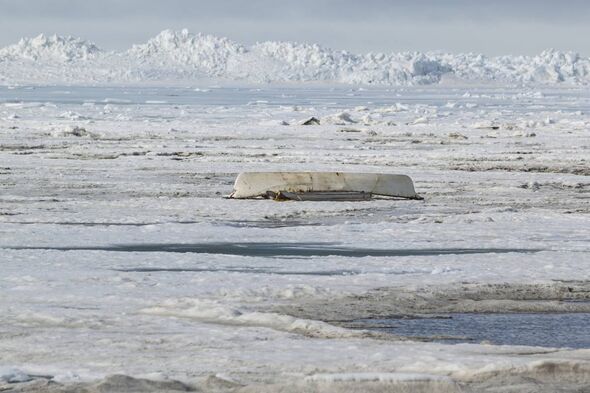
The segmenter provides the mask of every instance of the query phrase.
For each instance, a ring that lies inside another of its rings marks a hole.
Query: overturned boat
[[[234,185],[234,190],[229,197],[237,199],[262,198],[281,200],[319,201],[328,200],[333,201],[337,200],[350,201],[368,200],[376,196],[423,200],[416,192],[411,178],[405,175],[374,173],[317,172],[245,172],[239,174]]]

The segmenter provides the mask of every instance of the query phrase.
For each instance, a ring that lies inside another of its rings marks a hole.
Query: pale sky
[[[590,56],[590,0],[470,0],[416,0],[410,1],[364,0],[360,1],[344,0],[162,0],[0,0],[0,47],[17,42],[22,37],[31,37],[40,33],[78,36],[94,42],[103,49],[126,49],[134,43],[143,43],[164,29],[177,29],[188,28],[192,33],[200,32],[223,36],[246,45],[265,40],[285,40],[320,44],[335,49],[345,49],[356,53],[441,50],[452,52],[477,52],[489,55],[512,54],[536,54],[547,48],[576,51],[585,56]]]

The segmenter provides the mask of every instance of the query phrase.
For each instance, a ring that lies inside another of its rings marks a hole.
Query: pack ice
[[[487,57],[471,54],[414,53],[357,55],[306,44],[268,42],[246,47],[224,38],[166,30],[153,39],[123,52],[108,52],[76,37],[40,36],[0,49],[0,391],[23,392],[441,392],[582,392],[590,387],[590,354],[587,325],[566,326],[561,314],[590,317],[590,111],[588,58],[550,50],[538,56]],[[240,172],[407,174],[424,200],[307,201],[283,202],[226,198]],[[501,329],[505,341],[438,334],[401,335],[399,321],[447,320],[456,314],[555,315],[556,325],[530,325],[530,336],[540,330],[562,340],[523,345]]]
[[[40,35],[33,38],[23,38],[16,44],[0,49],[0,83],[8,84],[47,83],[87,84],[108,83],[136,83],[144,81],[172,82],[188,82],[203,78],[254,83],[289,82],[295,81],[398,86],[470,82],[522,84],[559,84],[586,85],[590,80],[590,60],[576,53],[547,50],[536,56],[508,56],[490,57],[480,54],[453,54],[437,52],[418,52],[357,54],[325,48],[315,44],[269,41],[246,46],[225,38],[202,34],[192,34],[185,30],[179,31],[165,30],[153,38],[122,52],[109,52],[101,50],[94,44],[78,38]]]

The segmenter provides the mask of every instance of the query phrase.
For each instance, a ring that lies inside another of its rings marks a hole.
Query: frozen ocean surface
[[[483,109],[522,108],[535,112],[557,108],[561,111],[587,110],[590,106],[590,94],[586,87],[541,87],[537,89],[526,89],[489,86],[451,87],[446,86],[402,87],[356,87],[327,84],[323,86],[269,85],[261,87],[257,85],[237,87],[222,87],[205,85],[201,88],[185,87],[143,87],[59,86],[0,86],[0,100],[8,107],[18,107],[18,104],[93,105],[115,104],[122,107],[142,105],[167,108],[180,105],[211,106],[254,106],[253,110],[257,108],[269,108],[300,106],[312,107],[317,106],[323,109],[349,109],[359,106],[367,106],[366,111],[370,110],[369,106],[378,107],[400,104],[391,110],[399,112],[408,111],[413,104],[422,104],[440,108],[450,112],[478,112]]]
[[[584,87],[457,87],[243,86],[237,87],[203,84],[198,87],[138,87],[22,86],[0,87],[0,371],[0,383],[31,383],[49,379],[61,383],[91,383],[113,373],[158,380],[174,379],[195,385],[212,376],[244,387],[257,384],[334,384],[348,382],[434,381],[438,383],[478,383],[493,374],[506,379],[518,374],[541,381],[552,366],[561,382],[581,385],[590,367],[589,349],[570,349],[585,335],[558,331],[554,341],[491,341],[506,345],[418,342],[370,329],[357,329],[351,321],[400,315],[411,317],[457,313],[464,318],[502,318],[509,313],[534,313],[540,331],[550,323],[563,323],[590,313],[590,180],[590,93]],[[410,174],[423,201],[375,200],[364,202],[281,202],[226,199],[237,173],[247,170],[320,170],[388,172]],[[313,115],[321,125],[300,125]],[[508,321],[515,328],[523,321]]]

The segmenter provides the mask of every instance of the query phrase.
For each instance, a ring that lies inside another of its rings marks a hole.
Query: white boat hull
[[[235,182],[234,191],[229,197],[239,199],[265,197],[269,192],[277,194],[281,192],[299,193],[314,192],[362,192],[375,195],[416,199],[422,199],[416,193],[411,178],[405,175],[391,174],[367,173],[319,172],[246,172],[239,174]]]

